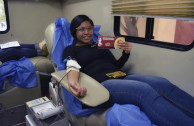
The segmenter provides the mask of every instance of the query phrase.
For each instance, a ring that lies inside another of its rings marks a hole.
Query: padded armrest
[[[79,81],[80,85],[81,85],[87,88],[87,92],[86,96],[82,97],[75,97],[83,103],[89,106],[94,107],[101,104],[105,102],[109,99],[110,95],[108,90],[98,82],[94,79],[87,75],[81,72],[80,73]],[[59,83],[71,93],[71,90],[70,92],[69,87],[67,81],[67,76],[63,78],[63,77],[66,73],[66,71],[65,70],[61,71],[55,72],[51,74],[54,79],[58,82],[62,79],[63,80]]]
[[[41,56],[38,56],[34,57],[30,58],[30,59],[34,66],[36,71],[39,71],[41,73],[45,73],[49,74],[53,72],[54,72],[54,68],[51,60],[46,57]]]

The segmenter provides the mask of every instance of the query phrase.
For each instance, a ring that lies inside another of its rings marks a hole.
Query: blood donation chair
[[[7,109],[16,106],[25,104],[25,102],[41,97],[41,83],[40,76],[44,76],[42,77],[48,76],[52,76],[50,75],[53,71],[54,73],[54,69],[51,62],[49,58],[41,56],[37,56],[37,57],[30,58],[30,59],[33,64],[35,68],[38,81],[38,85],[37,87],[29,88],[23,88],[11,86],[8,80],[5,81],[5,88],[4,90],[0,92],[0,110],[3,109]]]
[[[107,89],[102,86],[102,85],[92,78],[81,72],[80,73],[79,83],[87,88],[87,92],[86,96],[82,97],[83,98],[76,97],[78,100],[85,104],[89,106],[96,106],[108,100],[109,98],[109,93]],[[72,126],[106,126],[106,120],[105,116],[108,109],[99,111],[87,116],[77,116],[73,115],[66,110],[65,104],[63,104],[65,113],[71,125]],[[59,83],[58,88],[62,87],[62,88],[66,88],[69,92],[69,88],[67,82],[67,77],[64,77],[66,73],[66,70],[58,71],[55,69],[56,71],[50,75],[52,75],[52,81],[51,83],[55,84]],[[52,23],[46,28],[45,33],[45,38],[50,54],[50,56],[52,56],[53,42],[53,37],[55,28],[55,24],[53,23]],[[53,101],[53,102],[57,104],[57,99],[58,99],[53,91],[54,86],[50,86],[51,90],[50,91],[50,96]],[[61,93],[56,93],[59,94],[62,98],[63,96],[63,93],[61,88],[60,91],[61,89]],[[65,102],[63,97],[63,103],[64,102]],[[55,67],[57,66],[55,65],[54,65]]]

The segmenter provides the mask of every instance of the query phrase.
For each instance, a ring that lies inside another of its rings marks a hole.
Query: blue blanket
[[[106,114],[106,118],[107,126],[157,126],[153,124],[152,124],[150,120],[140,109],[140,108],[134,105],[127,104],[125,105],[114,104],[114,106],[109,109]]]
[[[35,69],[32,63],[28,58],[24,57],[17,61],[13,60],[5,62],[0,66],[0,91],[2,90],[4,86],[4,82],[5,78],[8,78],[11,85],[24,88],[29,88],[34,87],[38,85],[38,82],[36,74]]]

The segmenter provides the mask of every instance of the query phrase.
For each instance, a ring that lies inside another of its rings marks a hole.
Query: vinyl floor
[[[25,121],[25,115],[27,114],[26,107],[25,105],[22,105],[18,106],[4,110],[1,110],[0,113],[0,126],[26,126]]]

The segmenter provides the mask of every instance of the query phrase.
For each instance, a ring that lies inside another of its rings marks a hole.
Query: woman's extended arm
[[[79,81],[79,78],[80,72],[74,70],[70,70],[72,71],[68,72],[67,76],[68,78],[68,83],[70,91],[76,96],[85,96],[87,91],[87,89],[86,88],[81,86],[79,83],[78,79]],[[70,46],[66,47],[66,48],[63,53],[63,59],[68,58],[66,57],[71,56],[71,58],[75,58],[74,46]],[[78,62],[75,60],[74,60],[74,61]]]
[[[79,78],[80,72],[73,70],[71,70],[68,74],[68,83],[70,90],[73,94],[77,96],[81,96],[81,97],[86,95],[87,89],[79,84],[78,79],[79,81]]]

